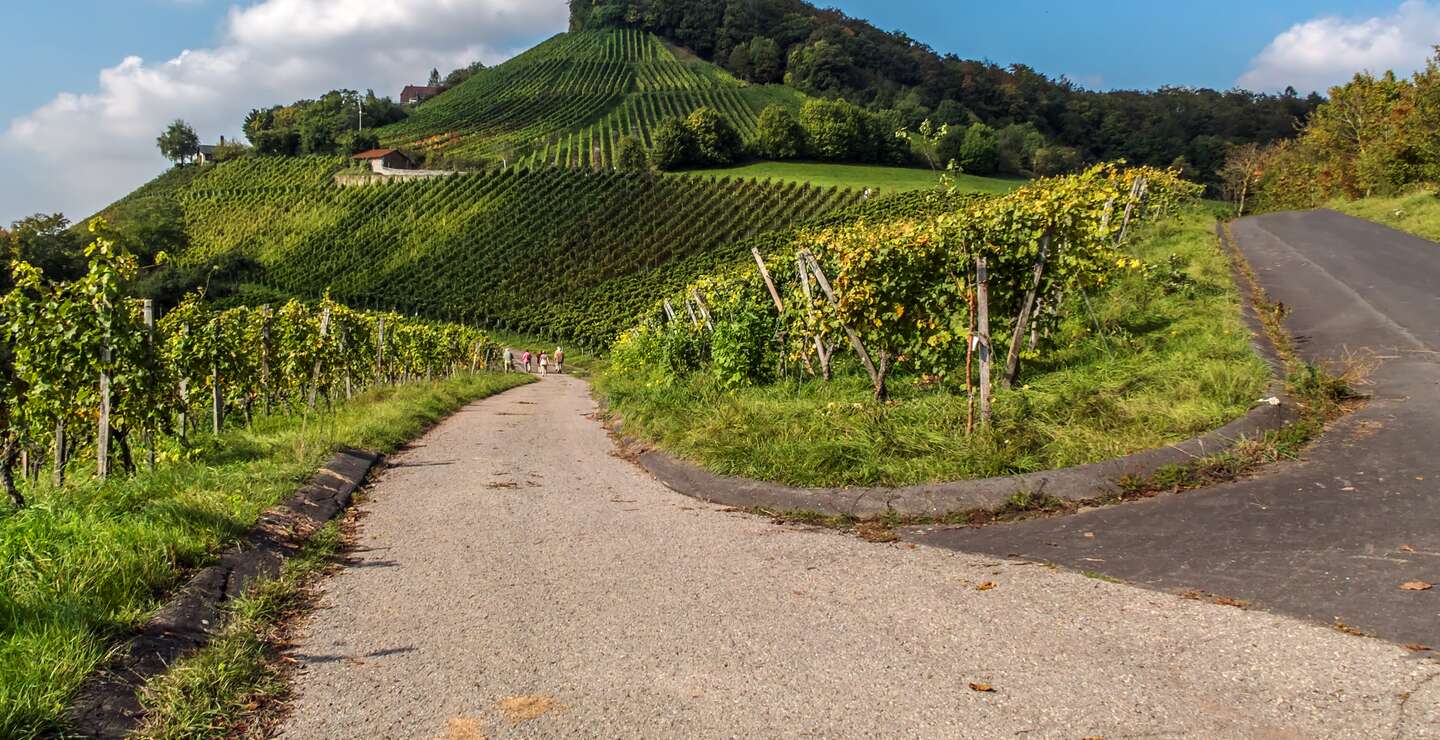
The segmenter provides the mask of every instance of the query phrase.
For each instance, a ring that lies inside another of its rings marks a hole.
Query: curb
[[[1162,469],[1227,450],[1240,441],[1283,428],[1300,417],[1280,378],[1283,366],[1278,351],[1265,330],[1237,260],[1242,259],[1217,224],[1217,236],[1230,261],[1232,277],[1242,298],[1242,319],[1251,332],[1254,350],[1272,369],[1272,379],[1265,393],[1280,403],[1260,405],[1221,428],[1191,440],[1114,459],[1073,467],[1002,477],[891,488],[800,488],[734,477],[721,476],[653,448],[636,455],[638,464],[672,491],[703,501],[742,508],[762,508],[859,517],[891,514],[936,517],[959,512],[999,508],[1017,494],[1041,494],[1079,503],[1120,491],[1119,481],[1129,478],[1147,479]]]
[[[244,592],[253,582],[278,576],[286,560],[297,554],[314,532],[349,508],[355,492],[381,457],[376,453],[349,449],[340,451],[285,503],[266,511],[244,540],[227,550],[216,563],[201,570],[147,623],[133,640],[84,683],[66,714],[70,724],[65,734],[94,738],[125,738],[138,729],[144,717],[139,694],[148,679],[166,670],[171,664],[207,644],[223,623],[223,606]]]

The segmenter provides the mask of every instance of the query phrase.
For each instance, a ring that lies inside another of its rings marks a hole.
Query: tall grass
[[[260,513],[290,493],[338,447],[349,446],[389,451],[468,401],[504,390],[527,380],[520,375],[474,375],[441,382],[374,389],[330,411],[307,418],[274,416],[257,419],[253,427],[202,440],[196,450],[164,449],[158,470],[104,483],[85,481],[59,491],[40,485],[30,492],[30,508],[0,513],[0,737],[22,737],[57,729],[67,702],[84,678],[127,636],[141,626],[185,576],[250,529]]]
[[[598,381],[626,430],[719,473],[805,486],[900,485],[1004,475],[1093,462],[1180,441],[1221,426],[1247,411],[1263,391],[1269,372],[1250,347],[1250,336],[1240,320],[1239,297],[1213,231],[1214,217],[1198,208],[1173,222],[1149,228],[1133,246],[1139,256],[1157,269],[1128,275],[1094,298],[1095,319],[1104,327],[1103,336],[1092,330],[1094,322],[1076,295],[1055,342],[1060,347],[1025,365],[1020,389],[996,392],[996,424],[992,431],[966,437],[967,401],[963,388],[925,385],[919,377],[902,377],[894,384],[892,405],[874,405],[868,382],[855,366],[840,365],[835,382],[797,381],[727,393],[701,372],[666,387],[602,370]]]
[[[1331,208],[1353,216],[1370,220],[1435,241],[1440,241],[1440,197],[1432,186],[1411,193],[1390,197],[1375,197],[1352,201],[1338,200],[1326,205]]]

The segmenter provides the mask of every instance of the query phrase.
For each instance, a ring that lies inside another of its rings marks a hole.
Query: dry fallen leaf
[[[1419,644],[1408,644],[1404,646],[1407,650],[1414,652],[1429,652],[1433,650],[1430,646]]]
[[[510,697],[499,702],[499,708],[506,721],[515,724],[535,719],[553,711],[563,710],[564,706],[550,696],[541,694],[535,695],[522,695]]]
[[[1426,591],[1431,590],[1434,586],[1430,583],[1415,581],[1417,582],[1409,582],[1399,585],[1400,590],[1413,591]]]
[[[1406,553],[1416,553],[1416,550],[1412,546],[1408,545],[1401,545],[1399,548],[1400,551]]]
[[[992,693],[996,690],[991,685],[983,683],[970,683],[969,688],[974,691],[984,693]]]
[[[996,582],[988,581],[983,583],[976,587],[976,591],[986,591],[991,590],[997,587]]]
[[[1095,534],[1092,532],[1085,532],[1084,534],[1083,532],[1083,537],[1088,538],[1094,538]]]

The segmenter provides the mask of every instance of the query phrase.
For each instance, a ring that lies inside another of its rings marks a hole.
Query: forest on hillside
[[[1152,91],[1090,92],[1065,79],[1052,79],[1024,65],[1008,66],[942,54],[900,32],[884,32],[868,22],[798,0],[570,0],[572,30],[627,27],[659,34],[753,83],[786,83],[814,96],[845,99],[871,108],[897,111],[905,124],[913,127],[928,119],[954,127],[957,138],[976,123],[1009,137],[1037,136],[1090,161],[1124,159],[1137,164],[1181,167],[1188,175],[1209,185],[1218,185],[1228,149],[1236,144],[1265,144],[1289,138],[1323,99],[1319,95],[1301,96],[1291,89],[1279,95],[1173,87]]]

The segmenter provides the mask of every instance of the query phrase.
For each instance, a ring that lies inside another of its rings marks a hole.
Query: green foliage
[[[747,303],[739,310],[726,313],[725,317],[715,323],[711,346],[711,360],[710,369],[720,387],[730,389],[769,381],[774,375],[775,366],[774,355],[776,325],[773,316],[754,304]]]
[[[169,125],[165,131],[157,139],[157,146],[164,157],[178,165],[198,156],[200,144],[199,137],[191,126],[184,121],[178,119]]]
[[[709,346],[698,329],[669,331],[664,334],[661,341],[661,363],[672,377],[683,377],[701,368],[707,362]]]
[[[770,105],[762,111],[758,121],[755,146],[757,154],[764,159],[777,160],[793,159],[799,157],[806,149],[805,132],[792,112],[784,106]]]
[[[713,108],[701,107],[690,114],[685,123],[695,143],[696,164],[724,166],[731,164],[740,157],[742,146],[739,134],[726,118]]]
[[[1041,177],[1051,177],[1075,172],[1084,166],[1083,158],[1078,149],[1060,146],[1048,146],[1035,150],[1032,165],[1034,173]]]
[[[983,123],[975,123],[964,130],[964,135],[955,158],[963,172],[978,175],[991,175],[997,172],[999,164],[998,136],[996,131]]]
[[[387,98],[377,98],[372,90],[363,95],[353,90],[334,90],[315,100],[301,100],[289,105],[253,110],[246,117],[243,128],[245,134],[258,153],[270,155],[323,155],[346,154],[375,146],[354,149],[361,125],[367,130],[404,120],[407,114],[404,108]],[[359,138],[364,143],[374,143],[372,138]]]
[[[696,162],[698,145],[690,128],[681,118],[669,118],[660,122],[654,133],[654,147],[652,157],[656,167],[662,170],[674,170],[684,168]]]
[[[649,170],[649,162],[642,143],[633,136],[627,136],[620,139],[617,145],[615,161],[616,169],[625,172],[643,172]]]
[[[1259,152],[1247,147],[1232,147],[1224,170],[1231,197],[1238,203],[1258,190],[1255,200],[1261,210],[1312,208],[1336,196],[1351,199],[1374,196],[1392,196],[1418,184],[1440,181],[1440,49],[1425,68],[1406,80],[1390,72],[1377,76],[1367,72],[1358,74],[1349,82],[1331,89],[1329,100],[1316,109],[1297,140],[1277,144]]]
[[[85,268],[84,243],[80,234],[70,228],[70,223],[63,214],[36,214],[13,223],[7,233],[0,231],[0,241],[8,241],[4,263],[8,265],[9,260],[14,259],[28,263],[40,269],[45,276],[57,280],[72,280],[83,274]]]
[[[844,100],[816,100],[808,100],[801,110],[799,121],[805,132],[810,154],[818,159],[837,161],[896,163],[903,161],[908,153],[903,143],[897,143],[894,133],[899,127],[897,122],[867,111]]]

